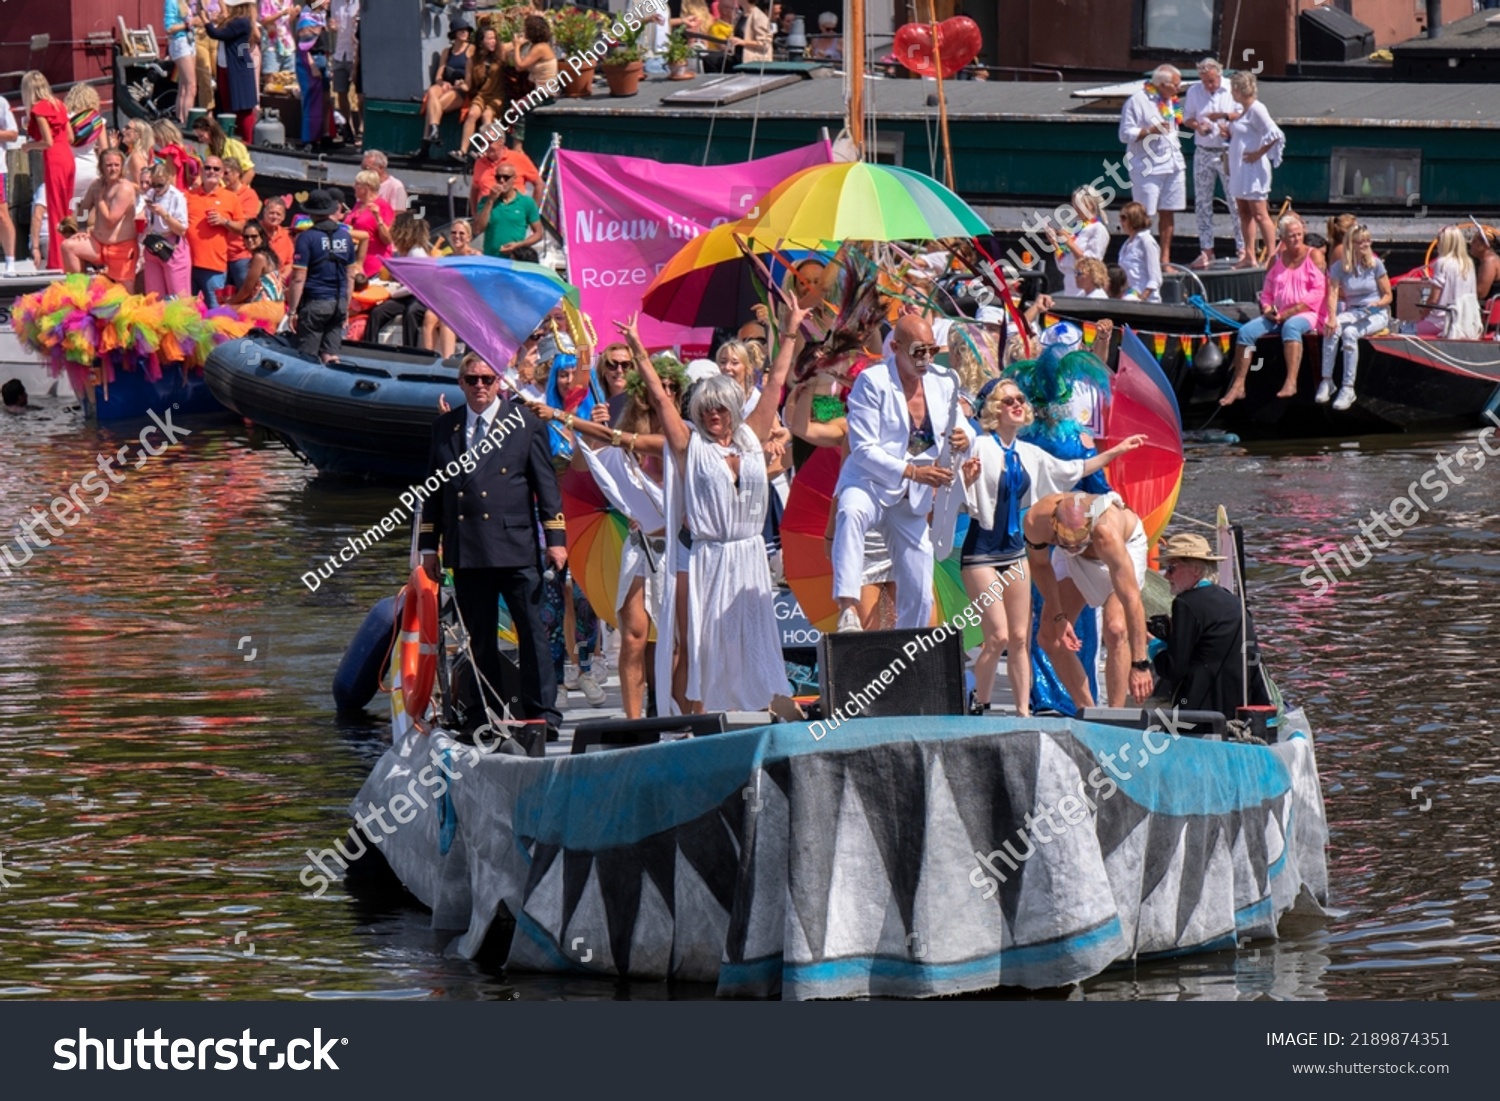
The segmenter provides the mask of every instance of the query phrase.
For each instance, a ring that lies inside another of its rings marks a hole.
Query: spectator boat
[[[400,481],[421,480],[425,475],[432,420],[438,415],[440,397],[454,407],[463,403],[457,368],[430,351],[345,341],[340,359],[327,365],[300,355],[287,338],[254,334],[219,346],[208,358],[203,374],[213,395],[232,411],[265,428],[321,472],[335,476]]]

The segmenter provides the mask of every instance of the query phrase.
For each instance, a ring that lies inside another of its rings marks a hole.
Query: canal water
[[[175,998],[659,999],[712,997],[712,988],[506,975],[497,964],[448,959],[419,908],[352,898],[338,886],[315,898],[299,878],[307,849],[323,849],[348,828],[346,809],[389,735],[375,703],[360,722],[335,717],[329,683],[344,647],[370,606],[402,583],[409,541],[399,533],[355,558],[312,593],[299,578],[397,505],[392,489],[327,484],[287,452],[225,422],[198,424],[178,446],[80,482],[105,456],[140,454],[136,434],[85,426],[73,411],[46,403],[38,413],[0,419],[0,536],[21,561],[16,524],[81,482],[89,509],[0,582],[0,997],[12,999]],[[1500,703],[1495,643],[1500,576],[1500,468],[1452,465],[1444,500],[1419,488],[1421,516],[1366,564],[1323,592],[1300,581],[1314,554],[1352,543],[1359,526],[1473,438],[1386,438],[1192,450],[1178,512],[1211,520],[1220,502],[1249,531],[1251,590],[1266,658],[1288,698],[1304,706],[1313,722],[1328,814],[1333,915],[1273,943],[1109,972],[1067,994],[1090,999],[1395,999],[1500,998]]]

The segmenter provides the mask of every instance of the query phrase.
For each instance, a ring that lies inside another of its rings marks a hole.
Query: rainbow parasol
[[[805,242],[805,247],[792,245],[793,252],[773,252],[763,258],[752,257],[739,234],[738,222],[718,226],[686,243],[659,273],[642,297],[642,311],[649,316],[668,323],[697,327],[738,327],[751,313],[753,307],[766,299],[765,277],[768,272],[774,280],[778,271],[814,252],[823,253],[820,241]],[[763,246],[756,251],[768,252]]]
[[[570,572],[599,617],[615,627],[619,576],[623,545],[628,536],[629,526],[625,517],[610,506],[590,474],[583,470],[569,470],[558,480],[567,528],[568,561]]]
[[[833,595],[832,566],[823,542],[842,459],[836,448],[819,447],[805,464],[798,468],[781,521],[783,564],[785,577],[808,621],[821,631],[832,631],[837,624],[838,608]],[[943,620],[950,620],[970,602],[963,585],[960,569],[960,552],[968,518],[961,517],[952,555],[933,564],[937,615]],[[977,628],[965,626],[963,643],[966,649],[982,644],[982,632]]]
[[[759,214],[740,220],[738,230],[756,246],[772,246],[787,241],[831,241],[860,240],[885,241],[972,238],[990,233],[989,227],[962,199],[934,179],[914,171],[893,166],[858,162],[819,165],[804,169],[776,186],[758,203]]]
[[[1101,451],[1136,433],[1145,433],[1149,439],[1145,445],[1120,457],[1110,466],[1110,480],[1132,510],[1140,516],[1149,541],[1154,545],[1171,517],[1181,489],[1184,461],[1181,414],[1172,388],[1152,355],[1131,327],[1124,329],[1103,436],[1098,446]]]

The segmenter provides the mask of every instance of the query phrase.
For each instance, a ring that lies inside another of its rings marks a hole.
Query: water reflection
[[[494,963],[444,959],[448,936],[430,931],[420,911],[359,902],[336,890],[314,899],[296,878],[307,856],[347,829],[346,806],[381,750],[382,722],[334,718],[328,684],[344,645],[365,612],[405,574],[407,536],[396,534],[357,557],[313,594],[298,577],[395,505],[392,489],[327,485],[281,448],[265,447],[237,425],[193,423],[183,446],[128,472],[103,505],[0,584],[0,846],[14,885],[0,893],[0,997],[635,999],[712,997],[712,987],[612,983],[553,976],[504,976]],[[1298,579],[1314,552],[1349,540],[1372,508],[1383,509],[1455,441],[1398,439],[1368,443],[1193,450],[1180,510],[1207,519],[1221,501],[1251,533],[1249,572],[1265,649],[1280,683],[1313,717],[1330,822],[1334,918],[1236,951],[1115,969],[1057,997],[1112,999],[1500,998],[1500,907],[1493,901],[1500,801],[1500,697],[1489,647],[1500,568],[1500,499],[1487,478],[1472,476],[1368,565],[1317,598]],[[43,412],[0,420],[0,536],[33,504],[43,505],[134,434],[84,428],[69,411],[43,402]]]

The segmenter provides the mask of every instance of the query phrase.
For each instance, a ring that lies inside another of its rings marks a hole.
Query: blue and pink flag
[[[486,256],[456,256],[433,258],[391,256],[385,266],[421,302],[440,317],[469,349],[481,355],[498,373],[506,374],[520,345],[573,287],[539,265]]]

